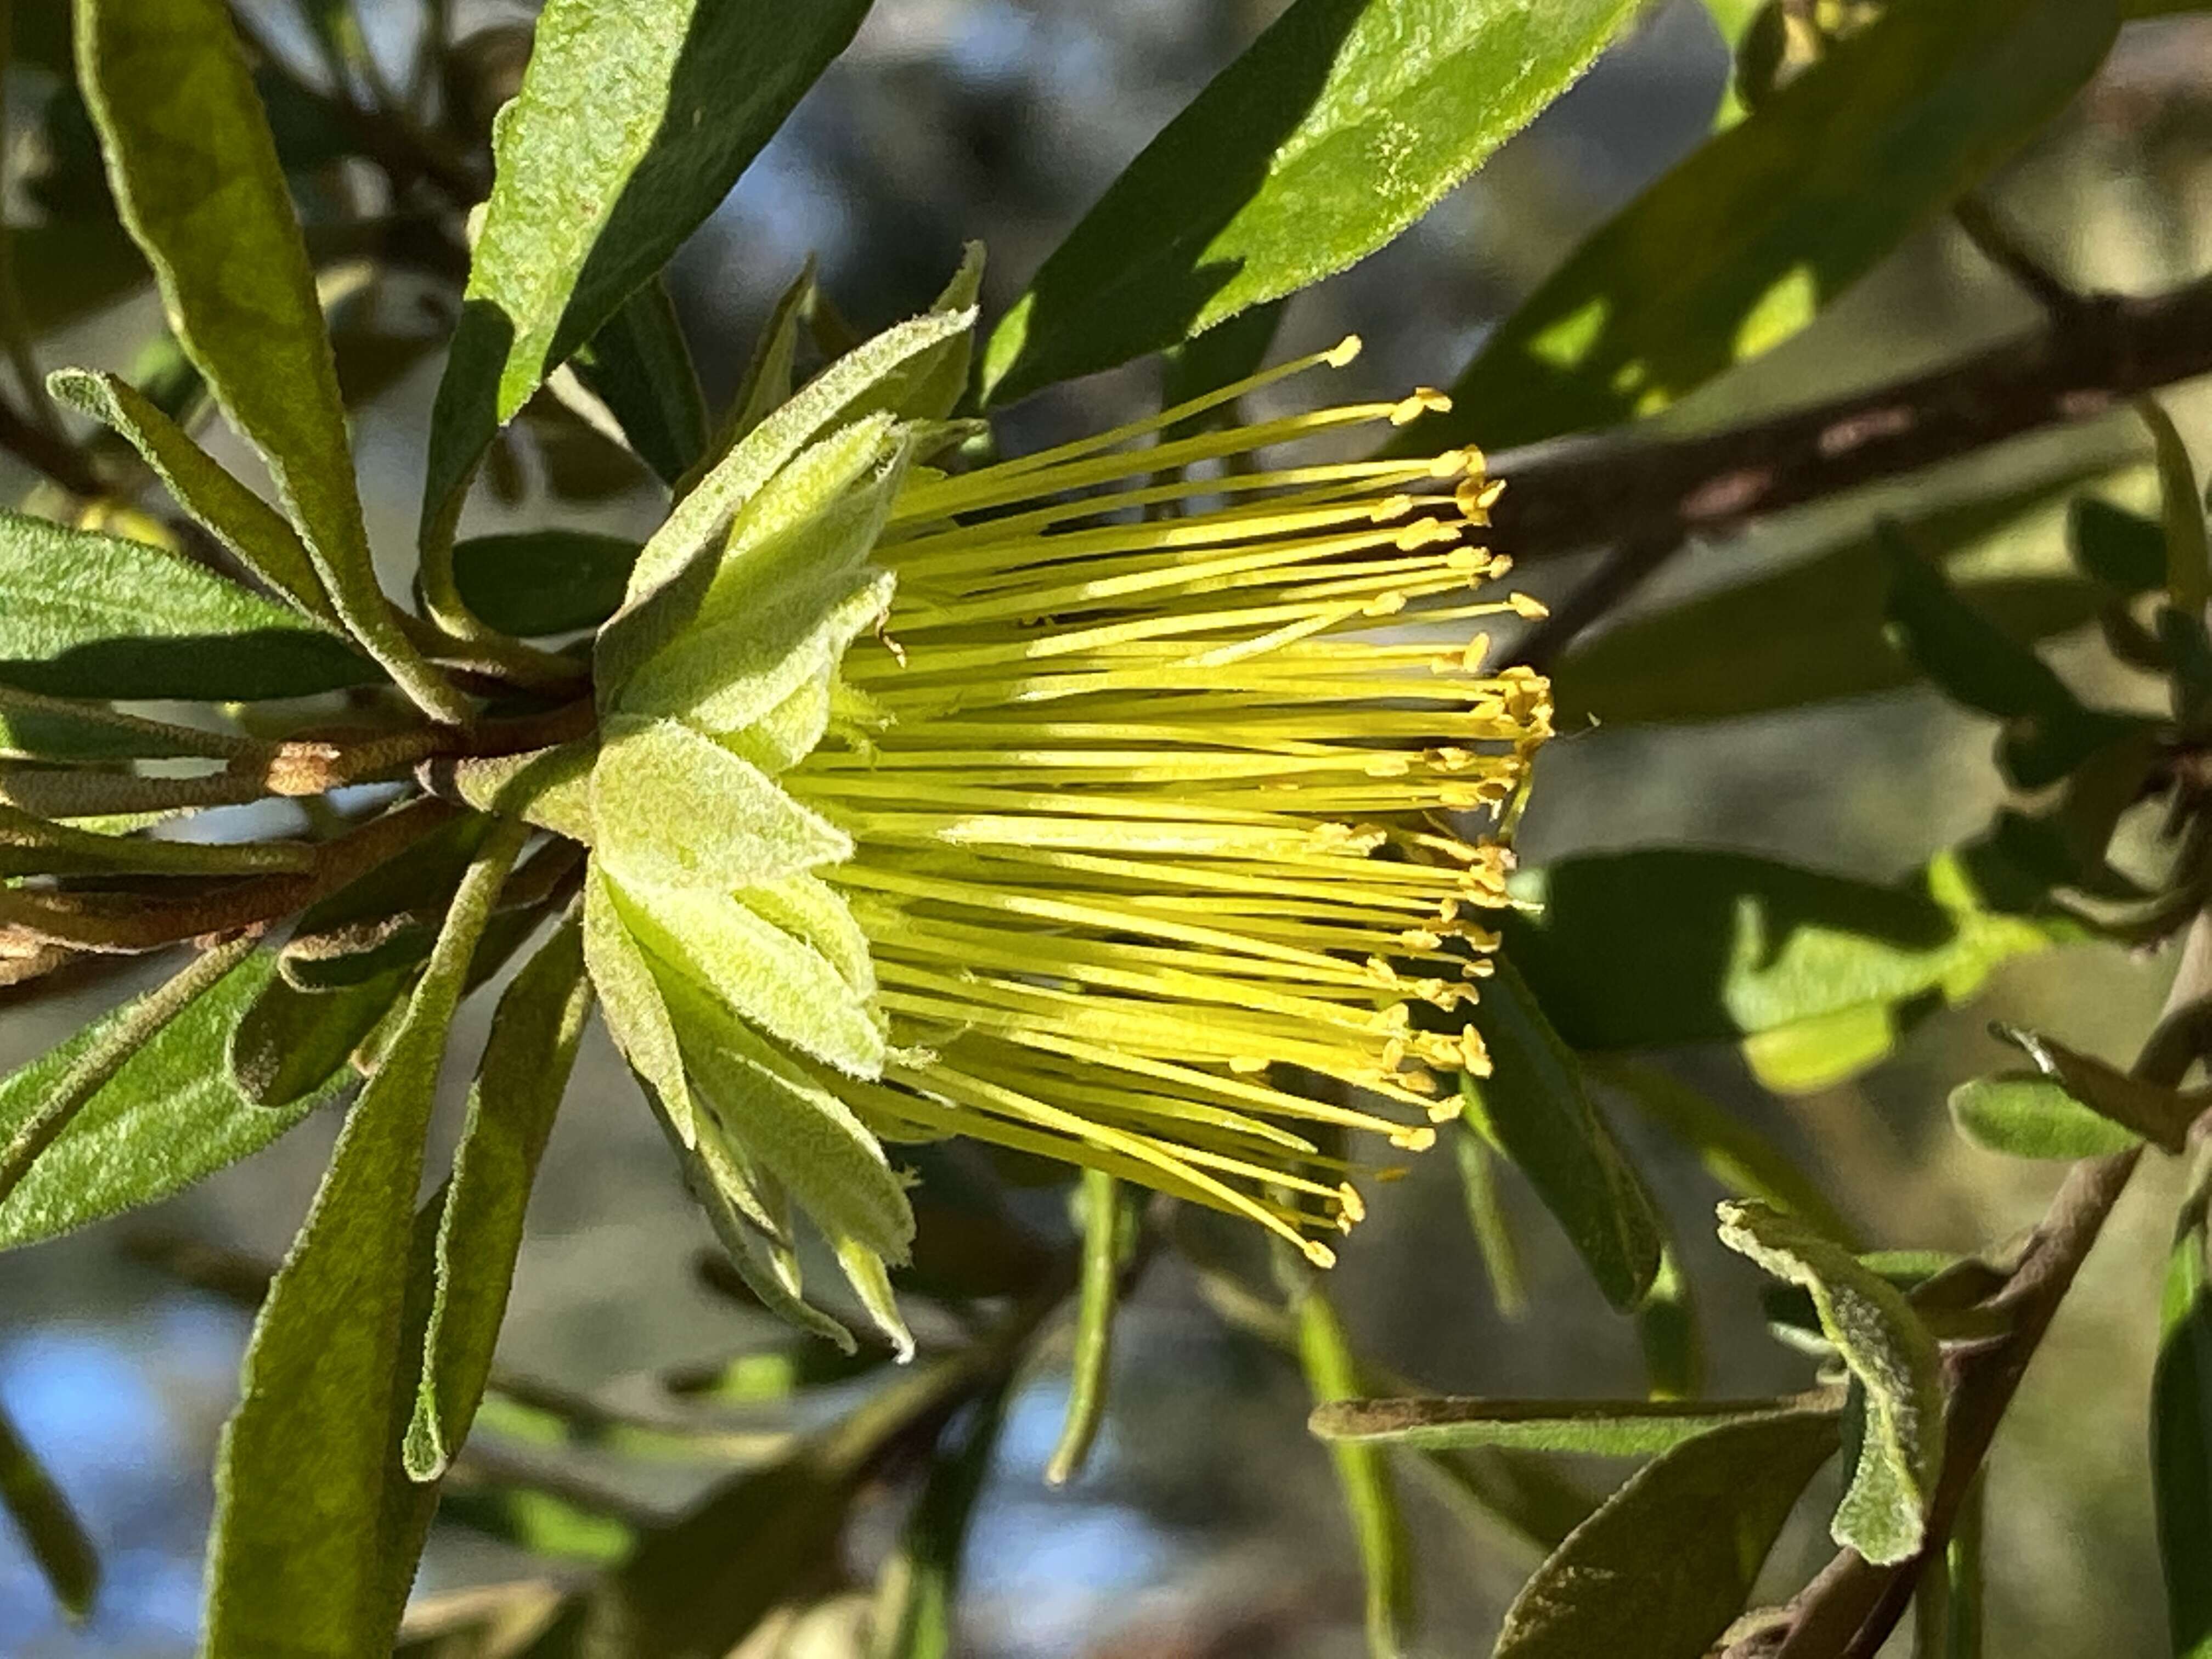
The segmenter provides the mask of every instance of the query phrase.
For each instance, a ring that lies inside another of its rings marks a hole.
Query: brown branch
[[[1931,1500],[1922,1550],[1903,1564],[1879,1568],[1845,1549],[1791,1601],[1786,1625],[1765,1627],[1728,1650],[1723,1659],[1873,1659],[1907,1609],[1923,1570],[1941,1555],[2004,1414],[2065,1296],[2140,1159],[2141,1148],[2074,1165],[2009,1280],[1991,1305],[2011,1318],[2001,1340],[1959,1346],[1945,1355],[1950,1396],[1942,1472]],[[2192,926],[2160,1021],[2135,1067],[2136,1076],[2163,1085],[2177,1084],[2200,1052],[2203,1006],[2212,996],[2212,913],[2200,913]]]
[[[1729,533],[1759,517],[1960,457],[2038,428],[2100,416],[2155,388],[2212,372],[2212,280],[2150,297],[2088,296],[2067,319],[1919,376],[1715,433],[1668,440],[1642,440],[1622,433],[1553,441],[1493,456],[1490,470],[1510,484],[1492,510],[1497,547],[1524,561],[1636,540]]]
[[[1683,549],[1686,541],[1680,535],[1661,534],[1633,538],[1612,550],[1595,570],[1519,640],[1511,655],[1512,662],[1547,673],[1583,631],[1633,592],[1643,582]]]

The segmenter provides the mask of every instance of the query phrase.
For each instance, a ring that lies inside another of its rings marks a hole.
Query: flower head
[[[1283,447],[1332,430],[1401,424],[1438,397],[1340,407],[1218,431],[1188,423],[1265,383],[1349,361],[1356,341],[1098,438],[961,472],[930,464],[963,429],[942,418],[965,369],[972,270],[934,312],[860,348],[755,427],[705,476],[641,558],[627,605],[600,638],[602,744],[566,827],[591,838],[590,959],[618,1041],[659,1101],[734,1250],[786,1310],[803,1318],[787,1212],[794,1202],[819,1224],[877,1319],[896,1332],[884,1266],[903,1258],[912,1221],[883,1142],[960,1134],[1090,1166],[1254,1219],[1325,1264],[1328,1238],[1362,1213],[1343,1131],[1419,1150],[1454,1109],[1442,1076],[1487,1065],[1465,1010],[1495,939],[1481,918],[1505,901],[1506,851],[1459,828],[1466,814],[1510,815],[1550,716],[1547,683],[1525,670],[1486,671],[1483,618],[1534,607],[1480,589],[1506,565],[1476,540],[1496,490],[1470,450],[1408,460],[1302,461]],[[1453,1017],[1416,1024],[1417,1003]]]

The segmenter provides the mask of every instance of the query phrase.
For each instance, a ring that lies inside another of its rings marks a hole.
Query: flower
[[[1498,490],[1470,449],[1413,459],[1280,462],[1280,447],[1328,433],[1400,425],[1443,400],[1433,392],[1207,430],[1194,419],[1285,378],[1350,362],[1356,340],[1097,437],[960,472],[928,464],[969,428],[942,418],[966,370],[973,262],[937,309],[842,359],[738,441],[676,508],[599,643],[602,736],[589,775],[545,821],[591,840],[589,961],[617,1040],[659,1105],[743,1270],[787,1314],[843,1334],[801,1297],[788,1214],[793,1203],[820,1227],[873,1316],[902,1340],[884,1269],[904,1257],[913,1223],[885,1143],[959,1134],[1085,1165],[1251,1218],[1327,1265],[1329,1237],[1363,1213],[1345,1131],[1418,1151],[1457,1109],[1439,1073],[1487,1067],[1466,1009],[1497,938],[1480,918],[1505,902],[1506,848],[1462,831],[1458,814],[1510,822],[1550,716],[1547,684],[1525,669],[1486,670],[1482,619],[1537,608],[1476,591],[1507,565],[1472,540]]]

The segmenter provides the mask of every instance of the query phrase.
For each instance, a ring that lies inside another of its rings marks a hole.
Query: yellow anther
[[[1549,616],[1548,609],[1543,603],[1525,593],[1516,591],[1507,595],[1507,604],[1517,617],[1528,620],[1540,620]]]
[[[1333,368],[1340,368],[1347,366],[1359,356],[1363,349],[1363,341],[1358,334],[1351,333],[1343,337],[1337,344],[1322,355],[1322,360]]]
[[[1435,388],[1421,387],[1416,389],[1391,409],[1389,415],[1389,422],[1395,427],[1403,427],[1425,414],[1447,412],[1453,407],[1449,397]]]

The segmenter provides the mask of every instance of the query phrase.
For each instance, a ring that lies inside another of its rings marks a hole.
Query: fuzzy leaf
[[[86,762],[128,758],[246,758],[268,752],[259,742],[227,731],[182,726],[122,713],[101,702],[49,697],[0,685],[0,757],[52,761]]]
[[[221,0],[76,0],[76,38],[81,82],[98,126],[120,213],[155,270],[174,332],[234,422],[264,459],[335,613],[424,710],[444,720],[465,719],[471,706],[404,637],[377,580],[355,480],[346,422],[311,266],[271,137],[228,8]]]
[[[2001,1024],[1991,1026],[1992,1033],[2023,1049],[2043,1075],[2055,1082],[2081,1106],[2173,1153],[2184,1150],[2191,1124],[2212,1103],[2212,1087],[2185,1091],[2166,1087],[2129,1074],[2037,1033]]]
[[[375,665],[289,607],[256,595],[198,565],[153,546],[0,512],[0,682],[50,696],[115,699],[247,701],[300,696],[376,682]]]
[[[463,310],[434,414],[424,519],[427,540],[448,538],[469,479],[497,427],[513,418],[554,368],[603,328],[717,205],[807,87],[849,40],[867,9],[867,0],[820,0],[807,5],[718,3],[714,0],[552,0],[539,15],[522,89],[495,125],[495,182],[475,249]]]
[[[872,1077],[879,1073],[885,1054],[884,1038],[860,997],[823,952],[769,921],[734,895],[714,890],[620,881],[608,872],[610,888],[630,932],[655,963],[664,989],[672,999],[682,983],[696,988],[698,997],[726,1007],[771,1036],[854,1075]]]
[[[323,620],[334,616],[311,558],[293,527],[283,517],[212,459],[185,430],[137,389],[117,375],[66,368],[48,376],[48,387],[57,399],[100,422],[130,442],[181,507],[261,579],[312,619]]]
[[[1773,1401],[1613,1401],[1516,1400],[1442,1397],[1349,1400],[1316,1408],[1310,1421],[1311,1431],[1326,1440],[1443,1449],[1498,1445],[1528,1450],[1629,1457],[1661,1454],[1720,1427],[1784,1413],[1788,1403]]]
[[[391,1481],[402,1479],[394,1454],[416,1193],[423,1163],[422,1142],[453,1021],[484,924],[523,837],[520,825],[501,825],[469,870],[443,933],[377,1072],[349,1113],[315,1201],[258,1314],[243,1369],[241,1401],[225,1429],[218,1462],[203,1652],[209,1656],[259,1652],[346,1656],[387,1650],[399,1615],[381,1528]]]
[[[410,990],[413,975],[403,968],[356,985],[325,993],[301,990],[274,972],[266,978],[227,1036],[228,1077],[246,1099],[269,1111],[289,1111],[301,1107],[329,1079],[352,1079],[349,1062]]]
[[[263,1109],[235,1087],[224,1065],[225,1045],[264,991],[276,981],[275,955],[257,951],[167,1024],[88,1101],[0,1206],[0,1247],[15,1249],[167,1197],[275,1140],[351,1079],[342,1060],[299,1080],[280,1110]],[[0,1080],[0,1144],[4,1144],[39,1110],[57,1079],[125,1016],[120,1009],[94,1021],[59,1046]]]
[[[755,1160],[834,1240],[852,1240],[888,1261],[904,1262],[915,1226],[903,1184],[889,1164],[877,1139],[839,1099],[752,1031],[714,997],[679,980],[667,986],[671,1010],[693,1087],[749,1158]]]
[[[1802,1412],[1753,1417],[1684,1443],[1648,1464],[1574,1531],[1524,1586],[1505,1616],[1493,1659],[1592,1659],[1595,1655],[1633,1654],[1639,1659],[1703,1659],[1744,1607],[1765,1556],[1806,1485],[1835,1449],[1838,1436],[1833,1413]]]
[[[436,1480],[465,1440],[489,1373],[523,1232],[524,1214],[536,1170],[569,1077],[591,1001],[579,922],[564,922],[524,968],[499,1003],[478,1071],[442,1208],[436,1247],[436,1292],[428,1316],[420,1382],[404,1448],[407,1474],[417,1482]]]
[[[1759,1204],[1729,1202],[1719,1206],[1721,1241],[1778,1277],[1810,1293],[1823,1330],[1863,1392],[1865,1424],[1856,1468],[1832,1521],[1832,1536],[1877,1565],[1908,1559],[1921,1547],[1927,1504],[1942,1467],[1945,1398],[1937,1345],[1902,1293],[1840,1247],[1790,1217]]]
[[[204,875],[226,876],[264,872],[299,872],[313,867],[313,852],[305,843],[275,842],[238,844],[199,842],[102,834],[52,823],[0,801],[0,878],[34,875],[62,876],[123,872],[176,876]]]
[[[617,884],[638,891],[660,887],[708,890],[721,894],[850,858],[851,838],[794,799],[758,768],[687,726],[660,720],[622,730],[605,744],[592,772],[592,792],[595,854]]]
[[[630,933],[604,872],[594,864],[586,872],[583,939],[586,963],[611,1036],[667,1117],[680,1146],[690,1148],[696,1140],[694,1110],[675,1027],[650,961]]]
[[[1052,255],[991,337],[981,376],[987,400],[1004,404],[1054,381],[1100,370],[1197,335],[1250,307],[1294,292],[1351,264],[1395,237],[1577,79],[1609,38],[1636,12],[1632,0],[1298,0],[1147,146]]]
[[[636,667],[692,619],[716,573],[713,562],[701,556],[764,485],[819,437],[885,410],[881,398],[913,365],[939,361],[974,325],[975,313],[970,308],[947,313],[927,313],[879,333],[837,360],[754,428],[684,495],[646,544],[631,574],[625,606],[602,630],[595,653],[596,672],[603,707],[617,697]]]
[[[2066,1160],[2107,1156],[2138,1143],[2138,1134],[2076,1101],[2062,1083],[2037,1072],[2005,1072],[1972,1079],[1951,1091],[1948,1105],[1959,1132],[1974,1144],[2017,1158]]]

